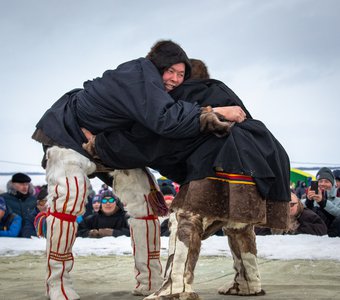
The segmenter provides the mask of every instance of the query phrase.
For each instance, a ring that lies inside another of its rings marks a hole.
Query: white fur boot
[[[143,169],[133,169],[131,170],[117,170],[112,173],[114,180],[113,189],[115,193],[121,200],[125,206],[125,208],[130,217],[129,221],[131,234],[131,241],[135,263],[135,273],[136,285],[132,293],[135,295],[149,295],[158,289],[163,281],[162,276],[162,268],[160,260],[160,224],[158,218],[154,213],[148,201],[148,195],[150,192],[150,184],[149,179]]]
[[[47,264],[46,287],[48,297],[52,300],[59,300],[66,299],[68,300],[79,299],[79,295],[74,290],[70,276],[74,261],[72,250],[73,245],[75,241],[77,229],[76,216],[82,214],[87,200],[88,190],[90,183],[87,174],[92,173],[95,169],[95,165],[87,158],[72,150],[58,147],[48,148],[47,155],[46,180],[48,184],[48,199],[49,209],[48,216],[46,220],[47,228],[46,242],[47,256]]]
[[[79,295],[74,290],[69,273],[72,269],[74,261],[72,252],[72,248],[75,238],[76,228],[77,224],[64,221],[50,215],[46,220],[47,224],[47,271],[46,282],[47,294],[51,300],[72,299],[80,299]]]
[[[160,261],[160,225],[158,219],[144,219],[130,218],[131,241],[135,263],[135,272],[136,286],[132,293],[135,295],[143,295],[145,296],[150,294],[160,287],[162,280],[162,267]]]

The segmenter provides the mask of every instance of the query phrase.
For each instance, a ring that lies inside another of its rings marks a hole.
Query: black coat
[[[322,236],[323,235],[327,235],[327,227],[323,220],[316,213],[311,210],[307,208],[304,208],[304,209],[300,215],[297,219],[300,225],[299,226],[296,231],[297,234],[305,234],[318,235]]]
[[[35,217],[37,216],[40,211],[39,211],[38,207],[35,207],[25,218],[25,223],[23,227],[22,228],[22,232],[21,230],[22,237],[29,238],[32,236],[37,236],[36,230],[34,224]]]
[[[142,124],[152,132],[164,136],[173,138],[178,137],[184,138],[197,136],[199,132],[199,124],[200,106],[182,101],[176,103],[165,90],[162,78],[152,62],[144,58],[140,58],[120,65],[117,69],[105,71],[102,77],[84,83],[84,88],[72,90],[59,99],[43,116],[36,126],[51,140],[51,144],[55,144],[70,148],[88,157],[81,145],[87,141],[80,128],[83,127],[97,135],[96,143],[98,151],[111,146],[106,143],[105,135],[114,130],[129,130],[135,124]],[[100,157],[105,164],[115,166],[115,159],[108,156],[103,152],[99,151]],[[47,141],[38,140],[43,143]]]
[[[323,235],[327,235],[327,227],[324,221],[314,212],[310,209],[304,208],[301,213],[296,219],[298,223],[298,226],[296,230],[292,232],[290,231],[282,233],[284,234],[306,234],[322,236]],[[265,227],[256,227],[254,228],[256,235],[271,235],[272,233],[271,228]]]
[[[248,175],[253,177],[260,193],[264,198],[279,201],[290,201],[290,164],[288,156],[284,149],[263,123],[252,118],[250,114],[236,94],[228,87],[220,81],[211,79],[207,80],[194,80],[185,82],[171,93],[175,100],[186,99],[186,101],[195,102],[202,106],[210,105],[214,107],[221,106],[239,106],[245,111],[247,118],[244,122],[235,124],[231,131],[230,135],[224,138],[220,138],[210,135],[208,139],[190,155],[186,162],[186,183],[197,178],[197,174],[202,174],[206,177],[215,175],[213,168],[220,167],[225,171],[223,172]]]
[[[106,141],[105,146],[98,150],[103,156],[111,158],[113,168],[132,168],[148,166],[157,170],[163,175],[178,183],[183,184],[195,180],[215,175],[214,167],[222,167],[225,172],[248,175],[253,177],[262,196],[271,200],[284,201],[290,201],[290,166],[289,159],[284,149],[262,122],[252,119],[242,102],[228,87],[218,80],[206,80],[204,81],[187,81],[173,91],[171,95],[177,101],[184,99],[189,102],[197,103],[201,106],[211,105],[216,106],[231,106],[236,105],[241,106],[247,115],[247,120],[233,127],[229,136],[222,138],[218,138],[211,134],[202,134],[196,137],[183,139],[178,137],[177,139],[167,138],[158,135],[139,124],[134,125],[129,131],[113,131],[105,136]]]

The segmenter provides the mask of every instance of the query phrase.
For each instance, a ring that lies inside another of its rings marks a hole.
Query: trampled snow
[[[340,238],[330,238],[326,236],[298,235],[274,235],[270,236],[257,236],[258,257],[268,259],[292,260],[293,259],[330,260],[340,260]],[[95,255],[99,256],[118,255],[132,255],[131,241],[129,237],[122,236],[117,238],[111,237],[106,237],[98,239],[88,238],[77,238],[73,248],[75,256],[86,256]],[[26,254],[37,255],[42,255],[45,253],[46,239],[34,237],[29,239],[21,238],[0,238],[0,256],[14,256]],[[202,242],[201,252],[201,256],[224,256],[231,257],[227,239],[226,237],[217,236],[213,236]],[[168,237],[161,237],[161,255],[166,257],[168,250]]]

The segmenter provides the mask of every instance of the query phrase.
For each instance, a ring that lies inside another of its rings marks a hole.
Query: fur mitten
[[[234,122],[231,122],[226,119],[223,115],[214,112],[211,106],[206,106],[208,107],[202,107],[201,109],[200,122],[200,131],[206,133],[212,133],[216,135],[218,137],[223,137],[229,134],[231,128],[234,124]]]

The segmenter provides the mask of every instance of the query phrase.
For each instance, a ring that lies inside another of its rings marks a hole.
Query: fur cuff
[[[234,125],[234,122],[231,122],[226,119],[223,115],[214,112],[211,106],[206,106],[208,107],[202,107],[201,109],[200,122],[200,131],[204,133],[212,133],[214,134],[218,137],[223,137],[229,134],[232,126]]]

